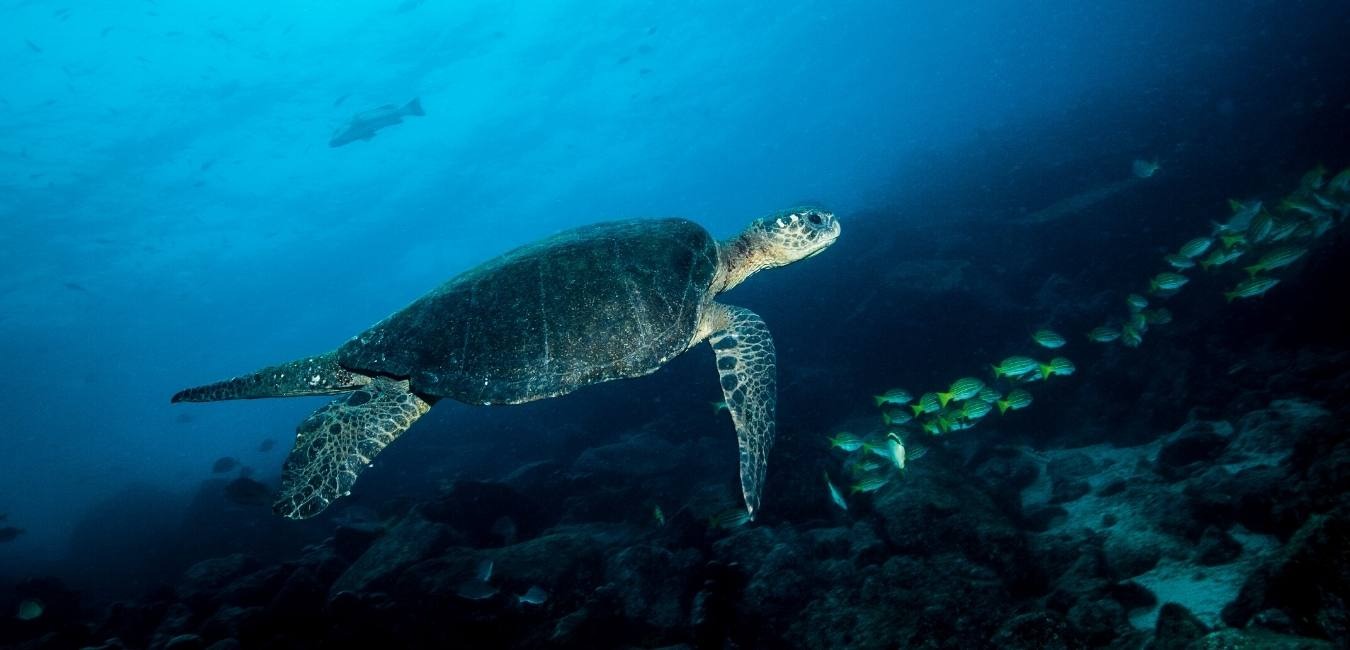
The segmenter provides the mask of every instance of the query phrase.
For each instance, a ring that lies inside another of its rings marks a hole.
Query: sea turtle
[[[759,507],[766,460],[775,433],[776,373],[774,345],[762,319],[750,310],[715,302],[713,298],[760,270],[780,266],[818,254],[835,241],[841,229],[832,213],[818,208],[796,208],[758,219],[739,235],[718,243],[703,227],[684,219],[624,220],[575,228],[514,250],[464,272],[331,351],[175,394],[173,402],[342,394],[299,424],[295,444],[284,464],[281,490],[273,510],[295,520],[314,516],[349,491],[373,458],[443,397],[471,404],[514,404],[566,394],[587,385],[648,374],[701,341],[710,341],[727,406],[738,434],[741,484],[747,509],[752,517]]]

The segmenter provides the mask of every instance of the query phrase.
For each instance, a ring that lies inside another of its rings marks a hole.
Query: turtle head
[[[841,231],[838,221],[830,211],[816,207],[800,207],[782,211],[755,221],[740,235],[725,242],[723,247],[727,265],[723,290],[730,289],[758,270],[786,265],[818,254],[835,242]]]

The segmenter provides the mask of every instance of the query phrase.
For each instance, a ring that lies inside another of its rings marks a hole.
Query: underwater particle
[[[1246,251],[1240,248],[1228,248],[1221,250],[1217,249],[1213,251],[1203,260],[1200,263],[1201,268],[1207,271],[1212,267],[1225,265],[1241,257]]]
[[[1069,359],[1062,357],[1055,357],[1047,364],[1041,365],[1041,370],[1043,378],[1047,378],[1052,375],[1057,376],[1070,376],[1076,371],[1076,367]]]
[[[993,408],[990,402],[979,399],[965,401],[960,412],[961,417],[971,420],[977,420],[987,415]]]
[[[1177,254],[1170,254],[1164,257],[1164,261],[1175,269],[1180,270],[1184,270],[1195,267],[1196,263],[1191,257]]]
[[[862,439],[855,434],[848,432],[841,432],[832,437],[826,437],[832,448],[838,448],[850,453],[854,452],[862,448],[864,443]]]
[[[715,401],[711,403],[714,414],[718,413],[725,410],[729,410],[729,407],[726,401]]]
[[[20,602],[16,615],[16,618],[23,621],[31,621],[39,618],[45,613],[45,606],[40,600],[29,598]]]
[[[890,425],[903,425],[912,421],[914,417],[909,410],[902,408],[897,409],[891,409],[884,411],[882,416],[885,424]]]
[[[863,478],[850,487],[850,494],[874,492],[884,486],[889,482],[889,478],[882,476],[868,476]]]
[[[948,392],[937,393],[941,407],[945,407],[951,401],[963,401],[976,396],[985,385],[983,381],[977,378],[971,377],[964,377],[953,382],[949,388]]]
[[[1191,240],[1184,244],[1179,251],[1180,255],[1189,258],[1194,258],[1202,255],[1210,249],[1214,242],[1213,238],[1207,237],[1200,237]]]
[[[1280,282],[1277,278],[1255,277],[1241,282],[1231,291],[1224,293],[1225,297],[1228,302],[1232,302],[1235,298],[1245,298],[1258,297],[1263,295],[1270,289]]]
[[[929,414],[939,412],[943,405],[942,401],[937,393],[930,392],[924,394],[920,397],[919,402],[911,406],[916,416],[924,414]]]
[[[709,522],[711,528],[728,530],[737,528],[746,524],[751,520],[750,514],[745,508],[737,507],[732,507],[710,517]]]
[[[1307,253],[1307,249],[1293,246],[1283,246],[1266,253],[1256,264],[1245,267],[1250,277],[1255,277],[1258,273],[1288,266],[1299,259]]]
[[[238,460],[232,457],[227,457],[218,458],[213,464],[212,467],[212,473],[225,473],[230,471],[239,466]]]
[[[985,386],[976,397],[980,400],[992,404],[1003,398],[1002,394],[995,388],[991,386]]]
[[[1189,280],[1184,276],[1176,273],[1168,272],[1163,272],[1154,276],[1150,282],[1150,289],[1154,294],[1164,291],[1174,291],[1178,290],[1186,284]]]
[[[1138,311],[1147,307],[1149,303],[1148,299],[1136,293],[1131,293],[1127,295],[1125,300],[1127,304],[1132,311]]]
[[[831,501],[837,506],[843,510],[848,511],[848,506],[842,494],[832,482],[830,479],[828,472],[824,472],[824,479]]]
[[[525,594],[517,596],[518,603],[526,605],[538,606],[544,604],[548,599],[548,593],[539,586],[535,585],[530,587]]]
[[[1004,400],[999,401],[997,404],[1002,415],[1009,410],[1019,410],[1027,407],[1031,405],[1033,400],[1031,394],[1025,390],[1021,389],[1013,389]]]
[[[1171,323],[1173,319],[1172,313],[1167,309],[1162,307],[1152,310],[1147,310],[1142,313],[1147,324],[1152,325],[1163,325]]]
[[[1089,341],[1100,343],[1110,343],[1118,340],[1121,336],[1121,332],[1117,329],[1106,326],[1100,326],[1088,332],[1087,337]]]
[[[909,404],[913,399],[911,393],[904,389],[900,388],[892,388],[881,394],[873,396],[876,407],[882,407],[889,404],[894,405],[901,406]]]
[[[417,116],[426,116],[420,102],[420,98],[416,98],[401,107],[389,104],[358,113],[352,117],[349,123],[336,131],[330,140],[329,146],[335,148],[358,141],[369,141],[382,129],[402,123],[404,117]]]
[[[1037,361],[1029,357],[1021,356],[1013,356],[1004,359],[1001,363],[992,367],[995,378],[1006,376],[1012,378],[1020,377],[1036,370],[1039,365]]]
[[[1066,341],[1064,337],[1050,329],[1042,328],[1033,333],[1032,337],[1035,342],[1044,347],[1050,349],[1056,349],[1065,345]]]
[[[1132,162],[1131,169],[1135,177],[1143,179],[1150,178],[1156,174],[1160,169],[1160,163],[1156,160],[1148,161],[1140,159],[1136,159]]]

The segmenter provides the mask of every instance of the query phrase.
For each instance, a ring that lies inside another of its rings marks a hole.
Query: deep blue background
[[[9,382],[1,393],[0,510],[29,532],[0,549],[0,568],[60,561],[78,517],[132,483],[163,491],[129,527],[171,521],[219,456],[236,456],[273,482],[295,423],[322,401],[312,399],[170,407],[167,397],[179,389],[325,350],[475,262],[562,228],[607,218],[682,215],[728,237],[758,215],[807,200],[832,206],[843,222],[843,240],[823,257],[757,278],[727,299],[762,312],[777,336],[782,365],[784,434],[816,430],[867,407],[866,396],[890,384],[937,385],[1004,354],[1002,345],[1049,321],[1082,328],[1101,304],[1055,307],[1054,276],[1082,291],[1128,291],[1155,269],[1157,255],[1223,216],[1225,198],[1288,184],[1311,163],[1345,164],[1347,6],[1334,2],[1027,2],[469,3],[114,3],[6,2],[0,8],[0,356]],[[434,449],[457,474],[485,474],[571,449],[659,416],[726,438],[728,467],[735,463],[729,424],[699,410],[718,396],[709,355],[698,349],[647,381],[613,384],[511,411],[444,404],[362,481],[376,491],[433,483],[451,470],[418,462]],[[329,149],[328,137],[355,112],[420,96],[427,113],[365,142]],[[958,261],[1000,290],[979,295],[906,285],[896,266],[917,260]],[[1146,428],[1119,405],[1104,404],[1092,431]],[[1037,212],[1096,190],[1102,198],[1043,222]],[[1160,158],[1164,171],[1146,182],[1130,181],[1134,158]],[[266,437],[279,441],[270,453],[255,450]]]

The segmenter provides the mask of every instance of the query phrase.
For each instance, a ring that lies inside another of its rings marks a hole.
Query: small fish
[[[1076,370],[1075,365],[1069,360],[1063,357],[1054,357],[1049,363],[1040,365],[1042,378],[1048,379],[1051,376],[1071,376]]]
[[[887,446],[889,459],[893,462],[898,469],[904,470],[907,459],[904,443],[900,436],[894,432],[890,432],[887,437]]]
[[[709,522],[711,528],[717,528],[729,530],[740,527],[751,521],[751,517],[749,513],[745,508],[737,507],[733,507],[710,517]]]
[[[1004,359],[999,365],[992,366],[995,378],[1006,376],[1012,378],[1020,377],[1036,370],[1039,365],[1037,361],[1029,357],[1019,356],[1013,356]]]
[[[1215,223],[1214,234],[1218,235],[1238,233],[1246,230],[1254,217],[1260,212],[1263,205],[1261,201],[1251,201],[1244,203],[1230,198],[1228,204],[1233,214],[1229,221],[1223,224]]]
[[[1315,167],[1303,175],[1300,181],[1300,188],[1304,190],[1319,190],[1324,186],[1327,170],[1324,166],[1319,164]]]
[[[1150,284],[1150,290],[1155,293],[1162,291],[1173,291],[1178,290],[1186,284],[1189,280],[1185,276],[1170,272],[1164,272],[1158,274],[1151,279]]]
[[[926,419],[919,424],[924,431],[932,435],[939,435],[944,432],[941,424],[935,419]]]
[[[1141,332],[1132,326],[1128,324],[1122,328],[1122,344],[1131,348],[1137,348],[1142,342],[1142,336]]]
[[[1030,393],[1021,389],[1013,389],[1004,400],[997,402],[1000,414],[1004,414],[1009,410],[1019,410],[1030,406],[1033,400]]]
[[[985,385],[983,381],[979,379],[971,377],[965,377],[954,381],[949,388],[949,392],[941,392],[937,394],[940,402],[940,406],[945,407],[950,400],[963,401],[976,396]]]
[[[1120,330],[1105,326],[1100,326],[1088,332],[1087,337],[1089,341],[1100,343],[1110,343],[1116,341],[1122,336]]]
[[[1302,213],[1308,216],[1321,218],[1330,217],[1329,213],[1319,205],[1304,198],[1300,197],[1301,198],[1287,199],[1281,203],[1281,207],[1287,210]]]
[[[1205,259],[1200,262],[1201,268],[1207,271],[1212,267],[1225,265],[1237,259],[1243,255],[1245,251],[1237,248],[1229,248],[1221,250],[1216,249],[1209,254]]]
[[[996,388],[989,386],[987,386],[981,390],[977,397],[980,400],[992,404],[1003,398],[1002,395]]]
[[[1210,249],[1214,242],[1213,238],[1207,237],[1201,237],[1190,240],[1182,246],[1179,252],[1181,256],[1189,258],[1194,258],[1202,255]]]
[[[873,396],[876,407],[881,407],[890,404],[900,406],[908,405],[913,399],[912,395],[907,390],[900,388],[892,388],[881,394]]]
[[[832,437],[826,437],[832,448],[839,448],[846,452],[855,452],[863,447],[864,442],[861,438],[854,434],[849,432],[841,432]]]
[[[490,559],[481,561],[478,565],[476,575],[476,579],[482,582],[489,582],[492,578],[495,565],[494,561]]]
[[[1140,333],[1145,333],[1148,329],[1148,321],[1146,316],[1141,312],[1136,312],[1131,315],[1128,325],[1136,331]]]
[[[824,479],[832,502],[841,509],[847,511],[848,507],[843,495],[833,483],[830,479],[828,472],[824,472]]]
[[[32,41],[25,38],[25,43],[30,50],[35,53],[41,54],[43,51],[43,49]]]
[[[1282,241],[1293,235],[1298,229],[1301,224],[1300,221],[1293,219],[1277,219],[1268,241],[1277,242]]]
[[[39,618],[45,613],[45,607],[43,603],[36,599],[29,598],[24,600],[19,604],[16,616],[20,621],[31,621]]]
[[[888,478],[880,476],[867,476],[851,486],[850,491],[851,494],[871,492],[878,490],[889,482]]]
[[[942,406],[941,400],[938,394],[930,392],[922,395],[917,403],[911,406],[916,416],[927,413],[934,413],[940,411]]]
[[[474,601],[490,599],[498,593],[498,589],[494,586],[485,581],[475,580],[468,580],[457,586],[455,593],[461,598]]]
[[[239,465],[239,461],[232,457],[220,457],[212,464],[212,473],[225,473],[233,470]]]
[[[864,475],[875,471],[883,467],[883,464],[875,459],[875,456],[870,455],[861,460],[850,463],[847,468],[851,474],[855,476]],[[884,456],[884,451],[880,453]]]
[[[1334,195],[1338,195],[1350,193],[1350,166],[1341,171],[1327,183],[1327,190]]]
[[[1148,306],[1149,302],[1146,297],[1134,293],[1126,295],[1126,302],[1130,309],[1134,311],[1142,310]]]
[[[1170,254],[1164,257],[1165,262],[1177,270],[1183,270],[1193,268],[1196,264],[1193,258],[1177,254]]]
[[[260,443],[258,448],[258,452],[263,453],[269,452],[275,448],[276,442],[274,439],[269,438],[264,440]]]
[[[402,123],[404,117],[425,115],[419,99],[415,98],[402,107],[390,104],[356,114],[346,126],[336,131],[329,143],[329,147],[339,147],[359,140],[367,141],[373,138],[381,129]]]
[[[729,410],[728,402],[722,401],[715,402],[711,402],[714,414],[716,414],[724,410]]]
[[[1157,160],[1147,161],[1141,159],[1137,159],[1132,162],[1132,171],[1135,176],[1142,179],[1150,178],[1156,174],[1160,169],[1160,164]]]
[[[1234,233],[1230,234],[1225,234],[1220,236],[1220,240],[1224,248],[1231,249],[1242,246],[1248,245],[1249,241],[1244,233]]]
[[[536,585],[529,588],[525,594],[517,596],[517,599],[520,604],[536,606],[544,604],[548,600],[549,594],[540,587]]]
[[[1066,344],[1066,341],[1063,336],[1051,330],[1043,328],[1038,330],[1032,334],[1033,340],[1040,345],[1049,349],[1056,349]]]
[[[1247,298],[1261,296],[1281,281],[1274,278],[1268,278],[1254,277],[1239,283],[1232,291],[1224,293],[1227,301],[1230,302],[1237,298]]]
[[[658,526],[664,527],[666,524],[666,518],[659,504],[653,506],[653,517]]]
[[[1167,308],[1159,307],[1159,308],[1142,312],[1145,318],[1146,323],[1152,325],[1163,325],[1171,323],[1173,319],[1172,313]]]
[[[0,543],[5,543],[10,542],[16,539],[25,532],[24,529],[12,526],[6,526],[4,527],[0,527]]]
[[[885,459],[889,459],[890,455],[888,447],[885,441],[880,439],[873,439],[864,444],[864,451],[873,455]]]
[[[975,399],[964,402],[960,414],[963,417],[969,420],[977,420],[987,415],[992,409],[991,403],[980,399]]]
[[[1307,249],[1291,246],[1284,246],[1275,249],[1264,255],[1256,264],[1244,267],[1251,277],[1255,277],[1258,273],[1288,266],[1299,259],[1307,253]]]
[[[912,421],[914,417],[909,410],[902,408],[898,409],[891,409],[883,412],[883,420],[886,425],[903,425]]]
[[[1269,213],[1263,212],[1253,218],[1246,232],[1249,241],[1259,243],[1264,241],[1269,237],[1274,226],[1274,219]]]

